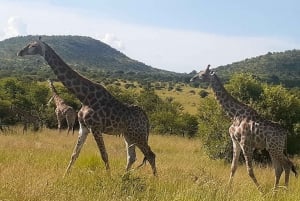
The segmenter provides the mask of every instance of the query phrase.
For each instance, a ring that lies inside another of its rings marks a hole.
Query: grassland
[[[193,88],[189,86],[181,86],[181,91],[163,89],[159,90],[155,90],[155,93],[163,99],[167,98],[168,97],[172,97],[174,101],[179,102],[183,107],[185,112],[187,112],[194,115],[197,113],[197,109],[199,106],[199,101],[200,97],[199,93],[200,89],[198,88]]]
[[[200,140],[169,136],[151,135],[149,143],[157,156],[158,177],[153,177],[149,164],[142,168],[125,174],[124,169],[126,162],[126,154],[123,139],[119,137],[105,135],[104,139],[106,144],[111,166],[110,174],[106,172],[95,142],[90,134],[78,159],[67,177],[62,178],[78,136],[67,136],[63,133],[59,134],[54,130],[45,129],[39,133],[28,133],[24,135],[16,128],[11,134],[0,134],[0,201],[47,201],[53,200],[57,201],[66,200],[71,201],[102,200],[156,200],[163,201],[178,200],[182,201],[199,200],[288,200],[299,200],[300,194],[300,181],[291,175],[289,190],[280,189],[275,195],[271,190],[273,185],[273,170],[269,167],[263,167],[255,166],[255,172],[265,192],[263,195],[259,193],[250,179],[247,175],[245,166],[241,165],[238,170],[233,184],[230,188],[227,184],[231,164],[209,159],[202,148]],[[142,156],[138,150],[138,159],[136,166],[141,162]],[[293,159],[298,165],[299,160]]]
[[[172,90],[168,90],[167,88],[155,89],[155,93],[161,98],[164,100],[167,98],[172,98],[174,102],[175,101],[179,103],[183,106],[183,111],[188,113],[194,115],[197,113],[197,109],[200,105],[199,106],[200,101],[200,97],[199,93],[201,89],[199,88],[195,88],[185,84],[181,83],[182,84],[176,84]],[[134,92],[139,93],[142,89],[143,88],[139,87],[137,82],[133,82],[133,84],[137,87],[133,89],[130,89]],[[119,81],[121,89],[128,90],[124,86],[126,83]],[[180,87],[180,91],[179,91],[175,89],[176,87]]]

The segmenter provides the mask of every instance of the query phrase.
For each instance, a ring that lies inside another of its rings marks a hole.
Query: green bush
[[[208,156],[214,159],[222,159],[231,160],[232,156],[232,145],[228,130],[231,123],[230,119],[226,117],[223,110],[215,98],[211,96],[207,96],[206,98],[200,100],[201,108],[200,106],[198,110],[199,126],[198,136],[202,139],[204,147]]]

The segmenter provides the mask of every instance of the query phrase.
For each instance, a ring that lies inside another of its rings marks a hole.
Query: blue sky
[[[19,35],[35,34],[58,35],[80,35],[89,36],[102,41],[119,50],[131,58],[138,60],[154,67],[179,72],[189,72],[202,69],[209,63],[215,66],[223,65],[272,52],[284,51],[290,49],[300,49],[300,1],[294,0],[277,1],[263,0],[240,1],[236,0],[213,0],[209,1],[197,0],[154,0],[150,1],[134,0],[31,0],[17,1],[13,0],[0,0],[0,40]]]
[[[134,0],[100,0],[88,1],[89,3],[82,1],[62,0],[53,0],[52,3],[62,6],[71,6],[75,8],[83,8],[97,16],[112,18],[118,20],[122,20],[133,23],[172,28],[179,29],[186,29],[231,35],[243,35],[254,36],[258,35],[287,36],[295,37],[300,35],[300,29],[297,27],[299,23],[300,2],[296,0],[288,0],[284,1],[272,0],[253,0],[249,1],[231,0],[228,1],[220,0],[205,1],[201,0],[154,0],[150,1]]]

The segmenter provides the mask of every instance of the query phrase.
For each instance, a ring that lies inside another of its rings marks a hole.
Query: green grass
[[[151,135],[149,143],[157,157],[158,178],[153,176],[149,164],[142,168],[125,175],[126,155],[125,146],[122,137],[104,135],[104,138],[109,156],[111,169],[110,174],[106,172],[95,142],[91,134],[88,138],[79,157],[67,177],[62,178],[78,136],[66,135],[65,131],[59,134],[54,130],[45,129],[40,133],[34,133],[21,134],[20,130],[6,135],[0,133],[0,201],[44,201],[53,200],[57,201],[64,200],[81,201],[104,200],[154,200],[163,201],[178,200],[182,201],[187,200],[277,200],[299,200],[300,194],[300,181],[291,175],[289,190],[280,189],[276,194],[272,193],[273,179],[273,169],[269,167],[265,168],[255,165],[255,173],[265,192],[263,195],[259,193],[246,173],[245,165],[239,165],[232,187],[227,185],[230,168],[230,164],[219,161],[209,159],[202,148],[201,143],[198,139],[187,139],[179,137],[169,136]],[[135,165],[139,164],[143,157],[137,150],[138,160]],[[299,165],[299,159],[292,160]]]

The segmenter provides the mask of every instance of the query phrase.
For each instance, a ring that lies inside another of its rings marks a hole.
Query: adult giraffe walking
[[[92,81],[84,77],[69,67],[55,52],[50,46],[40,40],[31,42],[17,53],[18,56],[33,55],[42,55],[64,86],[78,98],[82,102],[82,107],[78,114],[78,120],[80,126],[78,140],[75,147],[68,166],[65,173],[67,173],[77,158],[89,132],[92,133],[97,144],[107,170],[109,170],[109,166],[108,157],[102,135],[103,133],[112,134],[123,133],[127,147],[127,164],[126,171],[129,171],[136,158],[135,146],[136,146],[141,150],[145,157],[143,162],[148,160],[152,168],[153,175],[156,175],[155,155],[148,144],[149,126],[149,122],[147,116],[143,110],[137,106],[124,104],[111,95],[103,86]]]
[[[215,72],[209,69],[211,65],[208,65],[205,71],[200,72],[191,79],[191,81],[200,80],[200,81],[210,83],[213,91],[214,91],[216,98],[222,107],[233,121],[233,124],[230,126],[229,131],[233,144],[233,157],[230,178],[230,183],[231,183],[237,168],[239,156],[241,151],[243,152],[245,159],[248,173],[251,178],[259,190],[260,187],[254,174],[252,164],[252,157],[254,149],[266,149],[269,153],[271,157],[275,171],[275,182],[274,187],[277,189],[283,169],[285,172],[285,185],[288,186],[289,180],[289,176],[291,169],[297,177],[297,173],[294,165],[284,153],[286,147],[287,131],[278,124],[269,120],[263,118],[252,108],[240,102],[229,94],[224,87]]]

